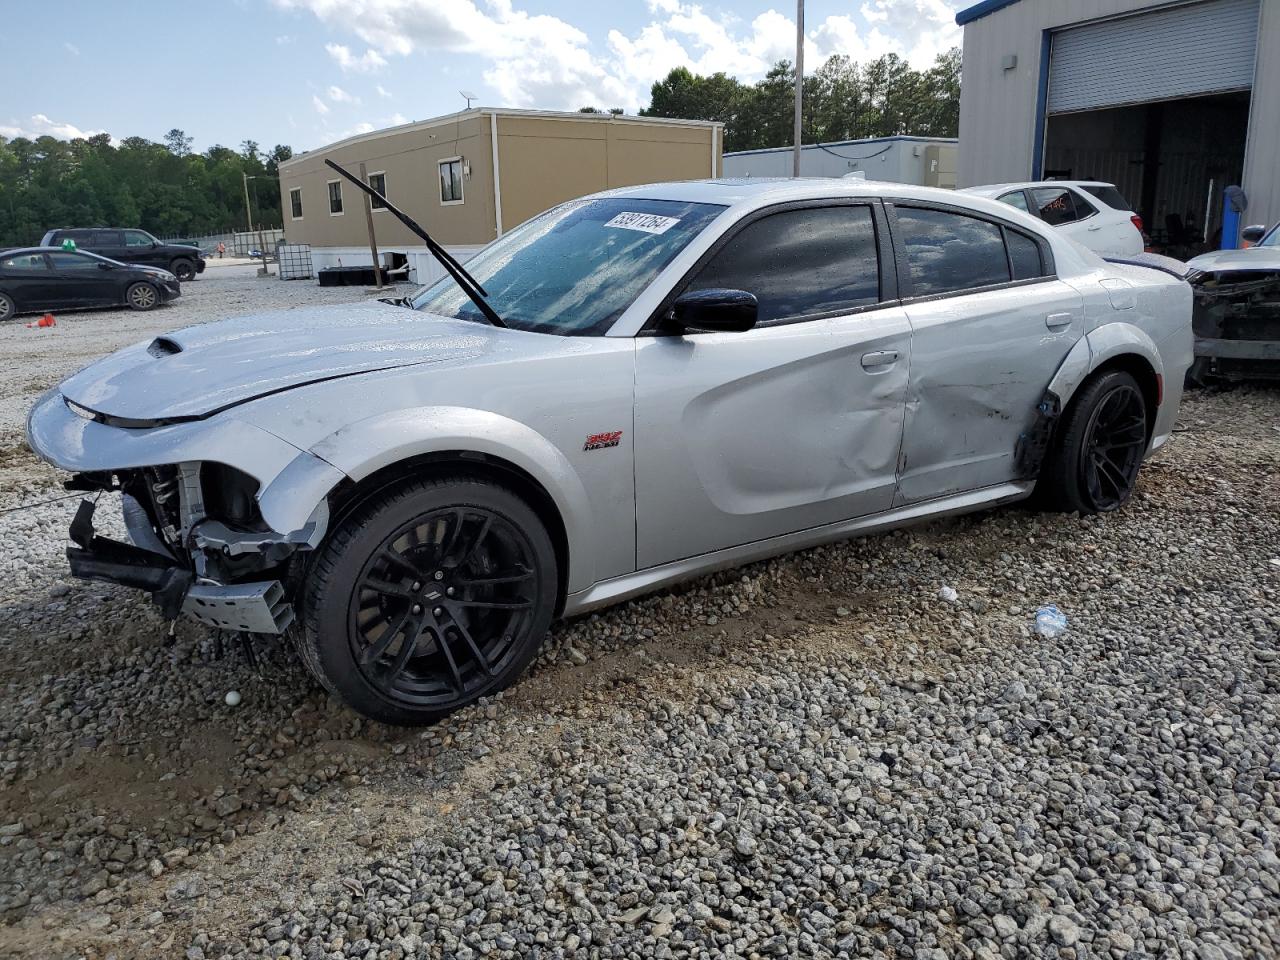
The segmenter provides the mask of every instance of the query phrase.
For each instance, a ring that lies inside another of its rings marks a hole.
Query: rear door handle
[[[1097,232],[1102,229],[1102,225],[1096,225],[1088,228],[1088,232]]]
[[[1053,330],[1058,330],[1070,325],[1073,318],[1071,313],[1052,313],[1045,316],[1045,324],[1048,329]]]
[[[868,370],[889,365],[895,362],[899,359],[899,352],[895,350],[888,350],[884,351],[875,351],[864,354],[861,358],[861,364],[863,368]]]

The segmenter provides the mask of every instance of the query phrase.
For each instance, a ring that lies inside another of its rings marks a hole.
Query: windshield
[[[601,336],[672,259],[725,208],[719,205],[676,201],[612,198],[568,202],[518,227],[488,246],[465,264],[465,268],[488,293],[487,300],[507,326],[521,330],[573,336]],[[455,318],[484,321],[483,315],[450,277],[446,277],[412,297],[412,308]]]
[[[1274,227],[1259,241],[1258,246],[1265,247],[1280,247],[1280,224]]]

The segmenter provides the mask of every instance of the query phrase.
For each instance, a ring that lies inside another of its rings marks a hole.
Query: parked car
[[[78,249],[89,251],[117,261],[161,268],[173,274],[181,281],[192,280],[207,267],[205,259],[198,246],[162,242],[144,230],[109,228],[72,228],[50,230],[43,236],[41,247],[61,247],[66,240],[72,240]]]
[[[1188,376],[1191,382],[1201,384],[1214,380],[1280,379],[1280,223],[1268,231],[1264,224],[1245,227],[1242,238],[1254,246],[1242,249],[1213,251],[1188,261],[1196,297],[1194,323],[1196,360]]]
[[[120,263],[85,251],[67,251],[57,248],[27,248],[0,252],[0,321],[8,320],[21,313],[59,309],[128,305],[136,310],[148,310],[180,295],[180,284],[173,274],[160,269]]]
[[[148,589],[167,618],[183,611],[222,629],[279,634],[296,622],[301,657],[325,686],[366,716],[397,723],[426,722],[511,684],[535,655],[549,624],[691,576],[820,543],[1036,496],[1050,508],[1087,513],[1117,509],[1131,496],[1143,458],[1171,436],[1191,351],[1191,289],[1180,276],[1143,266],[1107,263],[1033,217],[983,197],[898,184],[833,180],[676,182],[620,189],[557,206],[489,244],[463,268],[436,253],[451,276],[405,299],[307,308],[200,325],[127,348],[75,374],[37,402],[26,425],[30,446],[85,491],[119,490],[134,546],[95,535],[88,499],[71,527],[73,574]]]
[[[965,188],[962,192],[993,198],[1038,217],[1067,236],[1102,255],[1126,256],[1143,252],[1145,245],[1142,220],[1131,208],[1114,185],[1095,181],[1042,181]]]

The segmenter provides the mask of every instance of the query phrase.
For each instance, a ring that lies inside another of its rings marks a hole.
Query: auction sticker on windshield
[[[680,222],[680,218],[676,218],[636,212],[623,212],[618,214],[604,225],[608,226],[654,234],[662,234]]]

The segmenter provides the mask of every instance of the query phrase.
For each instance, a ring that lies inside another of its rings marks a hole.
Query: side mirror
[[[758,301],[754,295],[742,290],[717,288],[684,292],[672,305],[671,318],[678,326],[685,330],[721,332],[743,332],[753,328],[757,320]]]
[[[1266,233],[1267,229],[1265,225],[1251,225],[1245,227],[1241,232],[1241,236],[1242,240],[1255,244],[1259,242]]]

